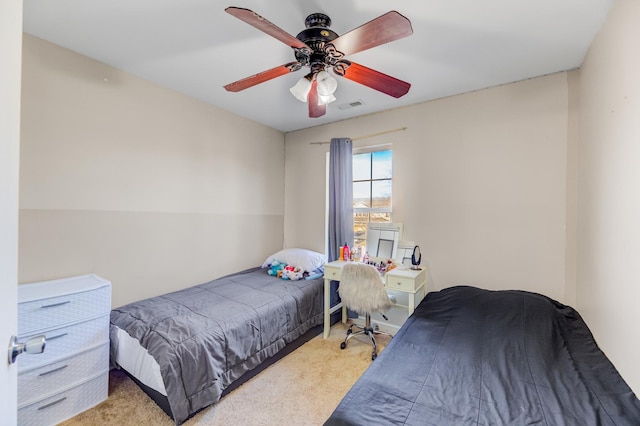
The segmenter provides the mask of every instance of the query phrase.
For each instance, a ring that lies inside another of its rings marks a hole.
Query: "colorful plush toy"
[[[284,268],[284,270],[282,274],[282,279],[291,280],[299,280],[303,278],[304,271],[303,269],[299,267],[295,267],[291,265],[289,265]]]
[[[281,278],[285,267],[286,265],[281,263],[277,261],[274,261],[270,266],[268,271],[267,272],[269,275],[274,276]]]

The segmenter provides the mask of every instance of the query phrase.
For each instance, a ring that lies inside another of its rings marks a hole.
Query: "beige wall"
[[[22,126],[20,177],[19,279],[21,283],[93,272],[113,281],[113,306],[203,282],[245,268],[261,264],[266,256],[282,247],[283,235],[284,137],[282,133],[181,95],[39,39],[24,35],[23,59]]]
[[[640,369],[637,364],[640,357],[640,190],[640,62],[637,42],[640,38],[640,3],[636,0],[617,0],[604,26],[592,44],[580,72],[580,168],[578,193],[579,205],[578,272],[577,305],[600,345],[636,393],[640,395]]]
[[[568,116],[567,149],[566,204],[565,243],[565,254],[566,258],[564,303],[576,307],[577,277],[577,263],[578,201],[578,196],[579,136],[579,70],[574,70],[567,73],[568,91]]]
[[[404,223],[404,236],[420,245],[431,274],[430,290],[461,284],[468,284],[494,289],[520,288],[543,293],[559,300],[566,300],[565,287],[568,268],[575,268],[575,264],[567,263],[566,223],[568,156],[577,154],[568,147],[569,117],[567,72],[552,75],[286,134],[285,217],[285,243],[290,246],[307,245],[317,249],[324,249],[325,180],[326,154],[330,145],[309,144],[335,137],[356,137],[403,127],[407,130],[356,141],[354,147],[392,142],[394,154],[393,220]]]

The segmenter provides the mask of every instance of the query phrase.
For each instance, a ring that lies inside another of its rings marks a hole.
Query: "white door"
[[[0,349],[4,348],[1,353],[0,366],[0,411],[3,425],[15,425],[17,421],[17,368],[15,364],[10,365],[8,361],[8,348],[11,336],[17,334],[17,280],[18,236],[18,179],[19,157],[21,63],[22,17],[22,0],[0,1],[0,57],[2,61],[0,68],[0,316]]]

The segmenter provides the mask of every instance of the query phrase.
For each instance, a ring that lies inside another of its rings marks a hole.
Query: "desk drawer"
[[[414,278],[406,277],[394,276],[388,275],[386,278],[386,288],[414,292],[418,283]]]
[[[337,267],[325,265],[324,270],[324,278],[327,279],[336,280],[340,280],[341,273],[342,271],[342,267]]]

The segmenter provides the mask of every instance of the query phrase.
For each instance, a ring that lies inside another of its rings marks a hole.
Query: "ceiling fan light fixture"
[[[321,95],[318,91],[318,105],[327,105],[336,100],[335,96],[333,94],[327,95]]]
[[[312,75],[310,74],[298,80],[294,86],[290,88],[290,91],[294,97],[302,102],[307,102],[307,98],[311,88],[312,84]]]
[[[323,70],[318,73],[316,77],[318,94],[322,96],[329,96],[333,94],[337,88],[337,80],[328,73],[327,71]]]

